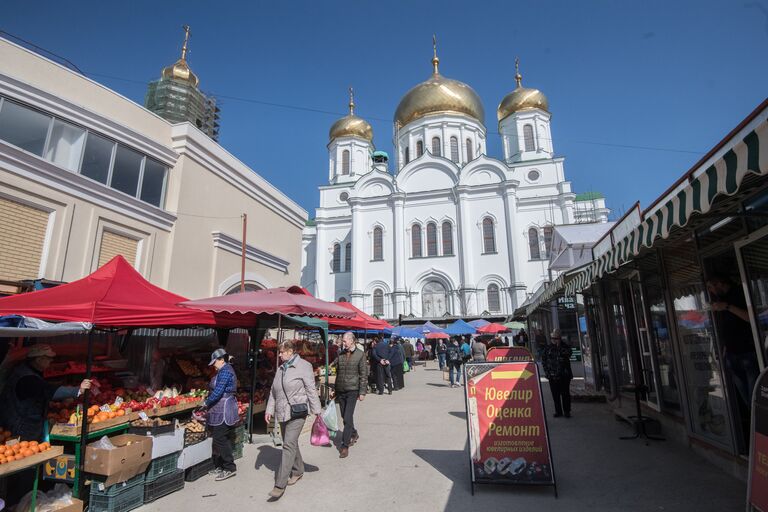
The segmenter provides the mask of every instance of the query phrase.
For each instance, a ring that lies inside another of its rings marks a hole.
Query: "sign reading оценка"
[[[555,485],[555,481],[537,364],[530,362],[470,363],[465,364],[466,399],[472,484],[479,483],[536,484]]]

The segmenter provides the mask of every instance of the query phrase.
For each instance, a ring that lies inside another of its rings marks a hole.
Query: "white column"
[[[406,267],[407,259],[405,242],[404,209],[404,194],[395,192],[392,196],[393,227],[394,226],[392,235],[393,241],[392,245],[393,249],[392,254],[393,266],[394,284],[392,300],[393,302],[393,317],[397,317],[400,314],[408,314],[406,276]]]
[[[335,298],[329,296],[328,291],[329,273],[330,271],[328,263],[329,263],[328,241],[324,223],[319,218],[316,222],[316,237],[315,268],[316,290],[317,297],[323,300],[335,300]]]
[[[520,268],[519,257],[516,216],[517,210],[517,204],[516,189],[519,183],[515,181],[505,182],[504,197],[506,236],[508,251],[509,277],[509,283],[510,311],[506,312],[511,314],[522,302],[521,298],[524,299],[524,285],[521,281],[522,276],[518,276],[518,269]]]
[[[476,303],[472,300],[475,296],[468,289],[475,287],[475,282],[473,269],[474,253],[477,248],[473,246],[472,237],[473,220],[470,215],[467,194],[468,190],[466,186],[460,186],[456,188],[458,199],[458,224],[459,244],[458,251],[460,266],[460,273],[461,277],[460,290],[462,300],[465,304],[465,310],[460,313],[464,315],[472,315],[476,314]]]
[[[352,254],[351,288],[350,299],[353,305],[367,312],[372,313],[365,310],[366,303],[362,288],[366,284],[361,282],[365,267],[363,261],[365,252],[364,243],[364,228],[361,224],[359,212],[360,206],[359,199],[355,198],[349,200],[351,207],[351,232]],[[373,305],[370,300],[367,306]]]

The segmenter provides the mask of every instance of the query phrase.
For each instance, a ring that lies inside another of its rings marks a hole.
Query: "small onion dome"
[[[434,54],[432,61],[433,67],[433,74],[429,79],[415,86],[406,93],[401,100],[395,112],[394,121],[401,127],[421,118],[430,115],[444,113],[457,113],[471,117],[484,124],[485,113],[480,97],[469,85],[459,81],[443,77],[439,72],[439,60],[437,56],[436,45],[433,40]]]
[[[372,142],[373,138],[373,131],[371,126],[368,122],[354,114],[355,103],[354,102],[353,90],[350,87],[350,101],[349,106],[350,114],[336,121],[331,127],[329,131],[329,140],[333,140],[342,137],[357,137]]]
[[[199,86],[199,79],[191,70],[187,64],[186,57],[188,50],[188,43],[190,32],[189,26],[184,25],[185,35],[185,39],[182,48],[181,58],[172,65],[165,67],[162,71],[162,77],[168,79],[173,79],[179,81],[186,82],[195,87]]]
[[[497,116],[500,121],[512,114],[519,111],[534,109],[539,109],[548,112],[548,101],[545,95],[537,89],[528,88],[522,87],[522,77],[519,72],[519,63],[516,58],[516,73],[515,78],[517,83],[517,87],[503,98],[497,110]]]

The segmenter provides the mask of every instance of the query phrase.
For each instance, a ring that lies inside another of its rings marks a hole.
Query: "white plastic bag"
[[[329,431],[338,431],[339,427],[337,415],[337,409],[334,401],[330,400],[322,414],[322,419]]]
[[[95,442],[95,447],[101,449],[108,450],[112,450],[116,448],[110,440],[108,436],[104,435],[96,444]]]

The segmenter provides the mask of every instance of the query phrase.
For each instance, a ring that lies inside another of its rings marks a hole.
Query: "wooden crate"
[[[34,467],[46,461],[59,456],[63,454],[64,451],[62,446],[52,446],[49,450],[25,458],[21,460],[7,463],[0,465],[0,477],[2,477],[25,469]]]

